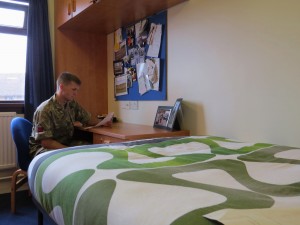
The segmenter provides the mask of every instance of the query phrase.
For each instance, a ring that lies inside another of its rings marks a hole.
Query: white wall
[[[114,100],[112,67],[113,35],[108,35],[108,59],[109,111],[114,111],[121,120],[127,122],[152,125],[157,106],[162,105],[172,105],[177,97],[184,97],[184,129],[190,129],[192,135],[217,135],[247,141],[259,141],[294,146],[300,146],[300,32],[299,24],[300,20],[300,1],[296,0],[191,0],[168,10],[168,101],[139,101],[139,110],[126,110],[121,108],[121,103]]]

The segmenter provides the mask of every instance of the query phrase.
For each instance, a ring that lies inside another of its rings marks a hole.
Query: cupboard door
[[[72,1],[73,11],[73,16],[76,16],[77,15],[84,10],[93,4],[91,1],[92,0],[70,0]]]
[[[72,6],[71,1],[73,0],[55,0],[55,26],[58,27],[65,23],[67,21],[72,18],[73,14]]]

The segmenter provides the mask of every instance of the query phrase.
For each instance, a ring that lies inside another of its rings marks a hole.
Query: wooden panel
[[[56,55],[55,59],[56,71],[56,78],[61,72],[67,71],[76,74],[81,79],[82,83],[80,90],[77,97],[78,102],[90,112],[94,116],[107,113],[108,102],[107,91],[107,72],[106,37],[105,35],[71,31],[66,31],[62,32],[58,30],[56,32]]]
[[[156,13],[164,10],[180,3],[187,1],[188,0],[151,0],[153,1],[145,0],[102,0],[97,3],[92,5],[82,12],[68,21],[59,28],[64,29],[70,29],[86,31],[91,32],[96,32],[108,34],[123,26],[126,26],[146,17],[150,16]]]

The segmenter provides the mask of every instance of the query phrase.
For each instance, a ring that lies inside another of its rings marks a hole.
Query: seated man
[[[73,139],[74,130],[74,126],[94,125],[98,122],[97,119],[91,119],[91,115],[74,100],[80,87],[81,83],[80,79],[76,76],[70,73],[62,73],[57,80],[57,92],[49,99],[40,104],[40,105],[36,110],[33,117],[33,127],[31,136],[29,142],[31,158],[36,156],[36,155],[46,151],[63,148],[76,145],[83,144]]]

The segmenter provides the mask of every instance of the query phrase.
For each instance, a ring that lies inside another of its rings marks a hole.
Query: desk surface
[[[147,125],[132,124],[128,123],[116,122],[118,123],[113,123],[111,127],[102,127],[92,128],[85,131],[91,132],[95,134],[105,135],[111,137],[126,140],[133,140],[151,138],[163,137],[182,136],[189,136],[190,134],[191,133],[187,130],[173,131],[163,129],[155,128],[151,126]]]

